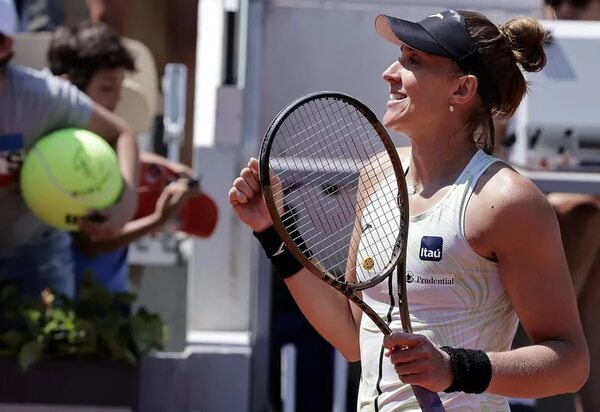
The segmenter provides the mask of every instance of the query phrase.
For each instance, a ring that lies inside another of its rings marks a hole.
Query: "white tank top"
[[[410,218],[407,252],[407,288],[410,316],[414,333],[426,335],[434,344],[492,351],[509,351],[518,324],[518,320],[500,280],[497,264],[478,255],[469,245],[464,232],[465,214],[468,202],[479,178],[498,159],[478,150],[443,199],[426,211]],[[400,382],[389,360],[383,354],[381,332],[367,316],[363,316],[361,322],[360,339],[362,374],[358,399],[358,410],[362,412],[373,411],[421,411],[410,387]],[[362,292],[364,300],[385,320],[391,312],[391,330],[402,330],[399,311],[396,276],[392,275],[391,279]],[[458,392],[439,394],[447,411],[510,411],[505,397],[489,394],[467,394]],[[376,193],[367,209],[379,208],[378,198],[386,194]],[[361,263],[368,253],[359,246],[357,261]],[[363,213],[364,218],[361,227],[366,227],[369,213]],[[382,244],[391,245],[394,239],[384,240]]]

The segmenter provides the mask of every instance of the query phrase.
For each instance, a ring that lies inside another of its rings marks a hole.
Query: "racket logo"
[[[442,257],[443,241],[443,237],[429,236],[424,236],[421,241],[421,245],[419,255],[420,260],[427,261],[441,261]]]
[[[278,249],[272,256],[273,257],[275,257],[282,254],[284,251],[285,244],[286,243],[282,242]]]
[[[375,263],[373,258],[371,257],[365,257],[362,261],[361,265],[365,270],[369,271],[373,269]]]

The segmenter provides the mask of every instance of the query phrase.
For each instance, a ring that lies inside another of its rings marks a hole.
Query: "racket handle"
[[[411,386],[412,389],[416,397],[420,407],[423,412],[445,412],[445,408],[444,408],[440,399],[437,393],[432,392],[422,387],[418,386]]]

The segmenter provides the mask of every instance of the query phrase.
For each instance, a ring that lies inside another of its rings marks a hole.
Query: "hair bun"
[[[507,46],[518,64],[525,70],[529,72],[536,72],[541,70],[546,64],[546,57],[544,49],[544,45],[547,39],[547,32],[538,21],[531,17],[517,16],[500,25],[499,29],[506,39]]]

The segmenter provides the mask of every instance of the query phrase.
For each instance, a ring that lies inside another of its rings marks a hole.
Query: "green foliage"
[[[62,295],[56,296],[49,290],[43,291],[39,300],[19,295],[15,286],[11,284],[0,286],[0,356],[9,357],[16,357],[22,370],[27,370],[37,361],[44,358],[75,358],[108,359],[136,363],[142,356],[151,351],[163,349],[166,338],[166,326],[158,315],[152,314],[141,308],[135,314],[127,315],[122,308],[129,306],[136,297],[130,293],[111,293],[88,274],[82,283],[78,296],[72,299]]]

